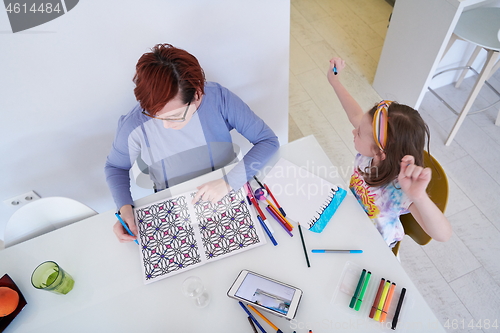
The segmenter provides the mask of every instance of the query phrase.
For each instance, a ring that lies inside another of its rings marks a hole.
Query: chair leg
[[[489,75],[496,62],[499,57],[499,51],[487,50],[487,58],[479,77],[475,84],[473,89],[454,126],[446,141],[445,145],[449,146],[468,113],[477,96],[483,85],[486,79]]]
[[[450,37],[449,41],[441,58],[441,60],[443,59],[449,50],[456,40],[461,39],[456,34],[452,33],[452,35]]]
[[[466,65],[467,68],[465,68],[457,81],[455,85],[455,88],[459,88],[465,77],[468,71],[468,68],[472,66],[473,63],[477,57],[482,48],[483,47],[477,46],[476,47],[471,56],[469,60]]]

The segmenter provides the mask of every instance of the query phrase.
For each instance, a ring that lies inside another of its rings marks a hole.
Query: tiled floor
[[[455,231],[451,240],[445,243],[432,242],[422,248],[407,237],[402,243],[401,262],[443,325],[449,324],[448,332],[482,332],[500,331],[492,326],[495,320],[500,326],[500,127],[493,125],[500,105],[483,113],[468,116],[451,146],[444,146],[444,141],[457,117],[428,92],[419,110],[431,129],[431,152],[442,164],[449,178],[450,188],[449,204],[446,213]],[[291,141],[306,135],[314,134],[331,159],[342,168],[344,180],[349,178],[355,152],[352,141],[352,128],[326,79],[329,59],[335,56],[343,57],[348,65],[340,79],[364,109],[368,109],[381,98],[371,86],[387,28],[388,18],[393,8],[383,0],[292,0],[291,17],[290,100],[289,136]],[[451,87],[440,88],[439,93],[458,108],[467,96],[466,89],[472,85],[469,78],[458,91]],[[484,88],[472,109],[478,109],[499,98]],[[500,91],[500,71],[490,80]]]

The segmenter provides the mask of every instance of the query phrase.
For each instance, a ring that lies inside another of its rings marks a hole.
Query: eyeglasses
[[[186,116],[188,112],[191,102],[189,102],[186,108],[182,117],[180,118],[163,118],[155,116],[150,114],[145,110],[143,108],[142,114],[143,114],[151,118],[152,118],[164,121],[175,122],[183,122],[186,120]]]

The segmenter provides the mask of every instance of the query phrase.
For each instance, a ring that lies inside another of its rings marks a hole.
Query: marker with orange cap
[[[386,298],[380,318],[380,322],[384,322],[386,318],[388,311],[392,301],[393,295],[395,290],[396,284],[393,282],[390,287],[389,291]]]

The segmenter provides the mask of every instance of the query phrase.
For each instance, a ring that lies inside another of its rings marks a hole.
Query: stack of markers
[[[374,301],[369,314],[369,317],[380,322],[385,322],[394,294],[396,287],[396,283],[390,281],[382,278],[379,285]],[[351,299],[349,307],[359,311],[367,288],[371,277],[371,272],[363,268],[354,294]],[[402,305],[406,292],[406,288],[402,288],[401,294],[395,312],[392,322],[392,329],[395,330],[396,328]]]

